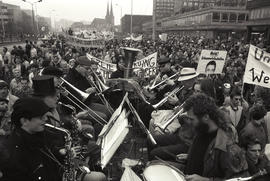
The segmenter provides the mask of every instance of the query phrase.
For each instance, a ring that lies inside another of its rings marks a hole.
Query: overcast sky
[[[44,16],[50,17],[51,15],[56,17],[57,20],[62,18],[71,20],[76,21],[92,21],[96,17],[100,18],[104,18],[106,14],[107,4],[108,0],[44,0],[36,5],[38,5],[38,14]],[[113,0],[113,7],[115,18],[115,23],[119,25],[120,21],[121,10],[120,5],[122,8],[122,15],[130,14],[131,10],[131,0]],[[141,14],[152,15],[152,4],[153,0],[133,0],[133,14]],[[20,0],[2,0],[3,2],[18,5],[22,7],[20,8],[26,9],[30,9],[31,5]],[[30,2],[34,2],[39,0],[27,0]],[[56,10],[53,13],[52,10]],[[119,6],[115,5],[118,4]]]

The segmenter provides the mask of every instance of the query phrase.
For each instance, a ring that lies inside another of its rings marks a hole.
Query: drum
[[[153,161],[155,162],[150,162],[143,172],[143,176],[146,181],[186,181],[184,174],[181,171],[174,167],[168,164],[164,163],[160,161]]]

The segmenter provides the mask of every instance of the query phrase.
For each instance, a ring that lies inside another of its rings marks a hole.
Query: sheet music
[[[127,113],[125,109],[123,109],[123,110],[118,118],[115,122],[108,133],[104,137],[102,143],[101,158],[101,162],[102,168],[106,167],[106,166],[118,148],[125,138],[129,131],[128,124],[128,120],[126,115]]]
[[[120,181],[143,181],[135,174],[137,173],[134,173],[132,169],[128,167],[126,167],[124,172],[122,176]]]

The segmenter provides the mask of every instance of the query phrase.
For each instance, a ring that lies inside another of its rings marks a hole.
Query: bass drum
[[[148,164],[143,173],[143,178],[144,176],[145,181],[186,181],[184,174],[181,171],[174,167],[168,164],[164,163],[160,161],[153,161],[155,162],[150,162],[150,164]]]

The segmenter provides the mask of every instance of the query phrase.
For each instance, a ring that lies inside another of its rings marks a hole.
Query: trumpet
[[[153,105],[152,105],[154,109],[156,109],[165,104],[170,96],[171,96],[178,93],[179,92],[185,87],[183,85],[182,87],[178,87],[176,88],[165,97],[159,102],[157,104]]]
[[[166,83],[166,81],[173,79],[179,75],[181,73],[178,72],[173,75],[165,79],[159,83],[155,85],[154,84],[148,89],[151,90],[152,90],[160,86],[165,83]]]
[[[160,124],[160,123],[156,125],[163,131],[164,133],[167,128],[174,120],[176,118],[180,115],[184,113],[184,109],[183,107],[185,103],[185,101],[183,104],[179,106],[179,111],[178,111],[169,118],[166,120],[164,124]]]
[[[85,101],[88,97],[90,95],[78,89],[71,84],[67,81],[65,79],[61,78],[62,82],[59,87],[63,90],[69,94],[65,97],[70,101],[76,106],[83,111],[87,110],[88,111],[92,113],[93,114],[88,113],[88,115],[92,118],[98,123],[103,126],[105,125],[103,124],[107,124],[107,121],[105,120],[94,111],[82,101]],[[82,100],[81,100],[71,93],[68,89],[63,86],[64,82],[65,83],[80,96]],[[68,96],[70,95],[71,97]],[[74,99],[76,100],[73,100]],[[79,105],[80,104],[82,105]],[[95,116],[97,117],[94,117]]]

